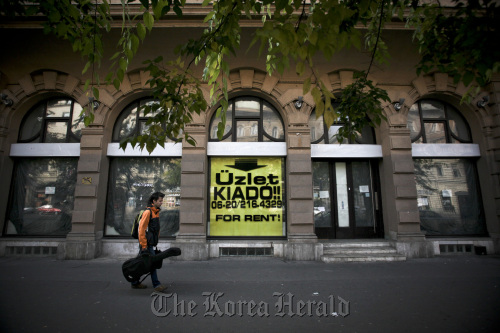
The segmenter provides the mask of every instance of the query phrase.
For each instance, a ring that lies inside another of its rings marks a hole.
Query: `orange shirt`
[[[150,215],[152,214],[151,218],[159,217],[159,215],[160,209],[157,208],[153,206],[147,208],[151,209],[149,210],[145,210],[142,215],[141,219],[139,223],[138,236],[139,234],[139,242],[142,249],[147,249],[147,244],[146,231],[148,227],[150,219]]]

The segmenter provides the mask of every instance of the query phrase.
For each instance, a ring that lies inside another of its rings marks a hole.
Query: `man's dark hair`
[[[165,197],[165,194],[161,192],[154,192],[150,197],[148,201],[148,205],[152,205],[153,203],[153,201],[157,200],[161,197]]]

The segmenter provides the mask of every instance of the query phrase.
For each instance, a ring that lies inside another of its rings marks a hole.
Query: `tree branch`
[[[370,63],[367,71],[365,75],[365,78],[366,80],[373,64],[378,45],[379,39],[380,39],[382,23],[384,14],[384,8],[385,0],[382,0],[381,4],[381,8],[380,17],[378,28],[376,41],[375,43],[371,57]]]

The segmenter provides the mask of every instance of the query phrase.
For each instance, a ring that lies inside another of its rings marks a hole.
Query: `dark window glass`
[[[475,163],[468,159],[418,159],[414,160],[421,228],[426,235],[446,236],[465,235],[487,235],[486,227],[476,170]]]
[[[82,111],[82,107],[72,99],[60,98],[46,100],[40,103],[30,110],[23,120],[20,131],[18,142],[25,143],[65,143],[80,142],[81,136],[81,131],[84,126]]]
[[[13,180],[8,218],[6,225],[6,234],[10,235],[45,236],[65,236],[71,229],[71,221],[74,199],[74,192],[77,176],[77,158],[30,158],[17,160]]]
[[[424,99],[416,103],[410,108],[408,116],[407,125],[410,130],[411,139],[413,143],[428,143],[432,144],[445,143],[470,143],[472,140],[468,124],[458,110],[448,104],[439,101]]]
[[[160,223],[161,227],[160,236],[176,236],[179,229],[179,224],[181,160],[177,158],[116,158],[111,160],[107,201],[105,235],[110,236],[130,236],[133,221],[138,212],[146,207],[150,195],[157,191],[163,192],[165,196],[160,214]]]
[[[218,139],[217,132],[221,117],[216,114],[212,117],[210,127],[210,141],[216,141],[255,142],[276,141],[280,142],[284,141],[284,128],[281,116],[273,106],[260,98],[252,97],[238,97],[229,101],[229,105],[226,114],[226,123],[223,136],[221,140]]]
[[[314,209],[314,220],[315,228],[328,228],[332,227],[331,202],[329,166],[329,162],[319,162],[315,161],[312,163],[313,169],[313,187]]]

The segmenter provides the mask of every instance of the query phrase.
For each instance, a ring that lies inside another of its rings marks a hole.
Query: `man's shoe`
[[[135,285],[131,285],[132,289],[143,289],[147,288],[147,286],[141,283]]]
[[[157,292],[165,292],[168,288],[168,287],[161,285],[159,285],[153,289]]]

